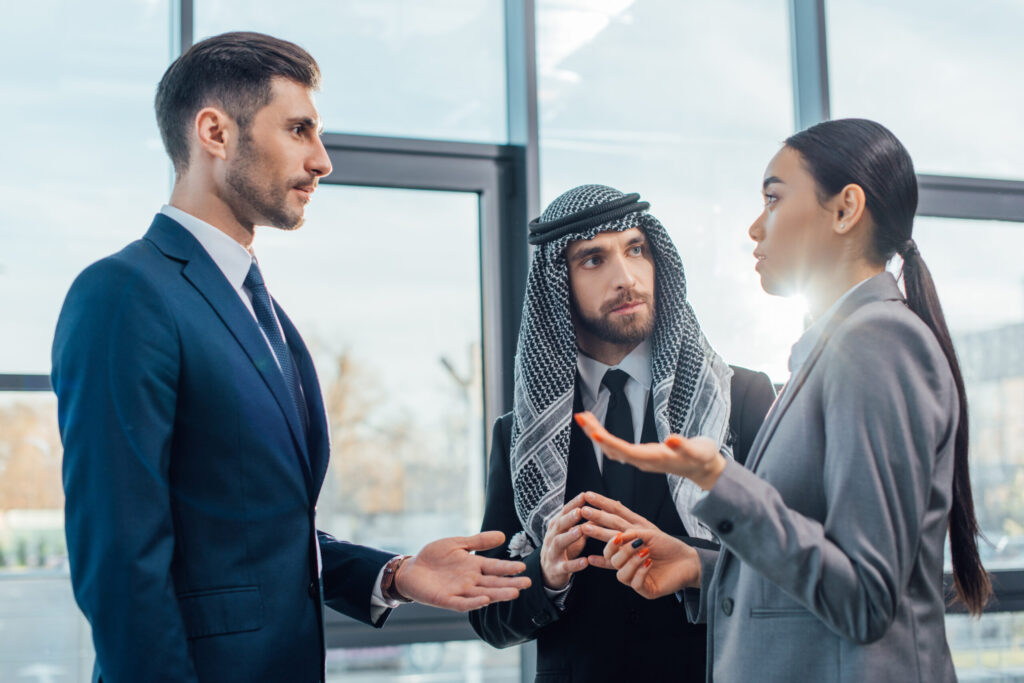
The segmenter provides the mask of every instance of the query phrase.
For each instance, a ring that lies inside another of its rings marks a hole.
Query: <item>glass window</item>
[[[481,642],[457,642],[422,643],[381,647],[329,650],[327,654],[327,683],[377,683],[383,680],[406,681],[430,681],[434,683],[461,683],[468,680],[477,683],[519,683],[521,679],[519,667],[519,647],[496,649]]]
[[[331,465],[318,504],[318,526],[342,538],[410,554],[437,537],[478,532],[482,513],[483,433],[479,224],[479,202],[476,194],[321,185],[307,212],[307,222],[296,235],[261,228],[254,243],[270,290],[299,328],[314,357],[330,418],[332,439]]]
[[[1024,614],[1017,612],[988,613],[980,620],[960,614],[946,616],[947,638],[959,680],[991,683],[1019,680],[1024,670]]]
[[[1024,101],[1019,86],[1019,66],[1024,60],[1024,43],[1020,39],[1020,28],[1024,23],[1024,7],[1019,3],[991,2],[964,3],[953,0],[906,0],[898,3],[881,0],[834,0],[827,4],[831,116],[874,118],[891,129],[907,146],[919,172],[957,175],[1024,178],[1024,134],[1018,120]]]
[[[918,218],[914,233],[921,253],[932,272],[961,363],[968,394],[970,417],[970,458],[975,503],[981,529],[990,542],[981,542],[982,558],[987,569],[1024,568],[1024,268],[1018,256],[1024,249],[1024,224],[929,218]]]
[[[507,141],[503,2],[475,0],[448,0],[412,3],[405,0],[314,0],[302,4],[300,11],[274,0],[196,0],[195,40],[226,31],[255,30],[300,43],[319,61],[325,81],[317,102],[328,131],[335,132],[463,140],[481,142],[503,142]]]
[[[67,555],[63,527],[63,493],[60,473],[62,450],[56,422],[56,398],[51,392],[0,392],[0,680],[90,680],[93,656],[89,625],[75,603],[68,578]]]
[[[167,191],[171,169],[161,144],[153,110],[153,96],[170,54],[170,9],[168,0],[113,0],[97,5],[44,0],[18,6],[17,20],[0,22],[0,74],[0,92],[4,93],[0,116],[0,144],[4,162],[0,167],[0,306],[5,331],[0,337],[0,373],[49,373],[50,344],[60,306],[73,278],[89,263],[142,236]]]
[[[537,33],[542,200],[545,204],[570,187],[588,183],[608,184],[625,192],[639,192],[675,240],[687,269],[689,296],[710,342],[729,362],[768,372],[776,382],[786,379],[789,348],[802,331],[802,303],[764,295],[754,270],[753,245],[745,230],[761,210],[760,187],[765,167],[793,126],[787,4],[784,0],[702,3],[689,0],[537,0]]]

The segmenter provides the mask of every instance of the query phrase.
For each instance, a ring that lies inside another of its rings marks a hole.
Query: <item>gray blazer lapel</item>
[[[746,463],[748,469],[755,471],[767,445],[786,410],[790,405],[811,372],[832,334],[852,313],[865,304],[877,301],[894,300],[904,300],[891,273],[884,272],[871,278],[855,290],[843,303],[826,326],[824,331],[805,361],[798,371],[783,388],[776,402],[756,436]]]

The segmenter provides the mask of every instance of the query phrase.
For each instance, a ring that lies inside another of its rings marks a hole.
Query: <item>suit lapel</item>
[[[236,339],[258,371],[286,418],[305,474],[309,479],[308,449],[298,413],[272,351],[259,329],[258,325],[226,278],[208,254],[187,230],[165,215],[157,214],[145,238],[158,247],[165,255],[185,262],[182,274],[204,298]]]
[[[657,523],[658,515],[667,498],[672,498],[665,474],[645,472],[632,467],[634,478],[632,500],[623,502],[635,512],[653,523]],[[653,405],[653,396],[648,394],[644,423],[641,436],[641,443],[655,442],[659,440],[654,420]]]
[[[600,471],[597,466],[595,453],[592,442],[586,436],[574,420],[571,420],[569,455],[565,496],[566,502],[581,491],[594,491],[602,494],[606,493]],[[577,374],[573,411],[574,414],[583,411],[582,401],[579,386],[580,380]]]
[[[307,436],[310,472],[312,478],[310,483],[314,498],[318,496],[320,487],[325,476],[329,458],[329,442],[328,423],[320,385],[310,354],[296,328],[280,306],[274,301],[275,309],[284,331],[287,344],[291,351],[298,370],[309,417],[309,423]]]
[[[865,304],[876,301],[891,300],[903,300],[892,274],[884,271],[865,282],[849,295],[827,324],[824,331],[805,361],[796,373],[784,387],[766,420],[756,435],[746,467],[754,472],[774,432],[786,411],[812,371],[823,350],[834,332],[852,313]]]

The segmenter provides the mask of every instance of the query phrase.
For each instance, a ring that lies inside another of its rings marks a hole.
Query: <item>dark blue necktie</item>
[[[292,357],[284,340],[271,304],[270,298],[257,263],[254,259],[243,284],[252,295],[252,303],[259,325],[265,334],[276,357],[301,421],[304,425],[306,412],[298,377]]]
[[[609,369],[601,381],[609,390],[610,394],[608,408],[604,425],[610,433],[630,443],[635,443],[634,428],[630,406],[623,389],[630,376],[627,373],[617,369]],[[608,496],[622,502],[631,503],[633,478],[631,466],[610,459],[603,455],[602,476]]]

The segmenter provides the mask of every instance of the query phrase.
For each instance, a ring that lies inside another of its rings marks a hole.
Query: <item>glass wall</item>
[[[535,0],[537,91],[510,96],[506,69],[529,41],[506,41],[506,15],[520,5],[499,0],[317,0],[296,10],[277,3],[233,0],[38,0],[8,12],[0,26],[0,150],[0,377],[46,377],[55,318],[71,281],[86,265],[139,237],[168,193],[172,178],[151,110],[156,84],[180,45],[178,30],[197,39],[228,30],[259,30],[296,41],[317,56],[325,77],[318,104],[329,132],[383,137],[381,151],[405,138],[429,139],[438,150],[456,140],[445,163],[504,145],[518,98],[536,97],[539,131],[528,143],[540,154],[540,206],[580,183],[600,183],[640,193],[674,238],[687,269],[690,299],[712,344],[727,360],[785,380],[788,352],[803,326],[803,302],[765,296],[758,283],[746,229],[761,210],[760,183],[765,165],[794,127],[789,0]],[[313,353],[331,417],[332,461],[319,506],[321,526],[342,537],[410,553],[437,536],[474,532],[480,519],[485,442],[484,403],[486,341],[481,329],[501,297],[485,298],[488,221],[476,192],[427,191],[322,184],[299,234],[261,230],[256,245],[269,287],[297,324]],[[1024,8],[1012,3],[832,1],[827,4],[828,81],[832,116],[865,116],[883,121],[905,141],[921,173],[1024,180],[1024,138],[1014,118],[1020,107],[1015,67],[1024,57],[1016,32]],[[962,362],[971,404],[973,473],[988,568],[1024,573],[1024,271],[1014,258],[1024,245],[1021,223],[921,217],[916,238],[936,280]],[[52,393],[5,391],[0,383],[0,680],[89,681],[93,656],[89,630],[71,596],[63,535],[61,453]],[[331,649],[327,665],[330,680],[518,681],[520,648],[499,651],[477,642],[399,644],[383,629],[379,646]],[[1003,612],[976,620],[949,616],[950,645],[962,680],[1022,679],[1018,612]],[[502,166],[503,198],[524,180]]]
[[[255,243],[268,286],[301,332],[313,356],[326,402],[331,430],[330,468],[318,503],[318,527],[341,538],[411,554],[434,538],[478,532],[482,513],[483,387],[481,356],[479,212],[476,194],[321,185],[307,212],[307,223],[295,234],[261,228]]]
[[[317,103],[329,131],[364,134],[490,142],[507,141],[503,2],[492,0],[349,0],[342,2],[315,0],[303,3],[297,11],[286,10],[275,0],[195,0],[195,40],[227,31],[250,30],[264,32],[296,42],[311,52],[320,64],[325,81]]]
[[[1024,23],[1024,5],[1013,2],[957,2],[953,0],[904,0],[898,3],[881,0],[835,0],[827,3],[830,83],[833,117],[859,116],[883,121],[907,145],[919,173],[1024,179],[1024,133],[1019,125],[1018,113],[1024,106],[1024,96],[1015,85],[1024,56],[1024,45],[1019,37],[1019,29]]]
[[[709,340],[728,362],[768,372],[775,381],[784,381],[789,347],[802,330],[801,304],[763,294],[754,271],[753,244],[745,230],[761,211],[760,187],[763,170],[793,126],[786,0],[730,1],[710,4],[672,0],[537,0],[538,115],[542,206],[576,185],[597,183],[640,194],[669,232],[680,251],[688,278],[688,295]]]

